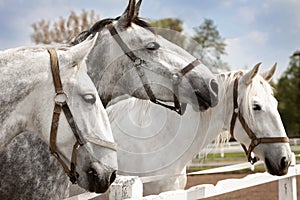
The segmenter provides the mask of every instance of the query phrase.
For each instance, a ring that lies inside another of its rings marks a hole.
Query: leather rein
[[[172,73],[172,72],[160,69],[155,69],[158,71],[164,76],[168,78],[172,81],[173,85],[173,90],[174,106],[171,106],[164,103],[160,101],[155,97],[154,93],[151,89],[149,82],[144,72],[144,64],[147,62],[135,55],[131,49],[127,46],[120,36],[115,28],[112,24],[108,24],[107,27],[113,37],[123,51],[130,59],[134,64],[134,66],[143,84],[144,89],[146,92],[151,102],[167,108],[178,113],[178,114],[183,115],[186,109],[186,103],[182,103],[182,106],[180,103],[177,96],[178,96],[178,87],[182,79],[182,77],[194,68],[201,63],[199,59],[197,59],[190,63],[178,72]]]
[[[103,147],[116,151],[116,144],[111,142],[106,141],[101,139],[90,137],[88,136],[84,138],[74,119],[70,109],[67,102],[68,98],[67,94],[64,92],[60,76],[59,69],[59,65],[57,53],[54,49],[48,49],[48,53],[50,54],[50,60],[52,75],[53,80],[55,89],[55,99],[54,97],[55,104],[53,112],[51,127],[50,134],[50,150],[54,157],[59,161],[63,168],[65,172],[69,177],[70,181],[75,185],[78,181],[79,175],[76,171],[77,155],[79,148],[85,144],[85,143],[90,142]],[[56,141],[60,115],[62,111],[63,111],[76,139],[72,152],[70,168],[69,169],[67,165],[60,156],[57,150]]]
[[[243,144],[241,144],[246,154],[248,161],[252,164],[253,164],[258,161],[258,157],[252,157],[251,154],[255,147],[262,143],[288,143],[290,138],[286,137],[264,137],[260,138],[256,137],[255,133],[253,132],[247,124],[243,116],[240,111],[238,104],[237,97],[238,99],[238,84],[239,78],[240,77],[236,78],[234,82],[233,93],[233,112],[230,125],[230,131],[231,137],[235,138],[234,137],[234,130],[236,121],[238,118],[243,128],[248,135],[251,140],[251,142],[247,150],[246,146]]]

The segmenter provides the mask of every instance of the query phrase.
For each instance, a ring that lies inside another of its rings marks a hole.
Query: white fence
[[[266,173],[260,173],[252,174],[240,179],[228,179],[219,181],[216,185],[210,184],[206,184],[198,185],[186,190],[169,191],[160,194],[143,197],[142,190],[142,180],[138,177],[118,177],[116,181],[111,186],[107,196],[111,200],[121,200],[125,199],[138,200],[192,200],[210,197],[258,185],[274,181],[278,181],[279,200],[296,200],[297,198],[296,176],[300,175],[300,164],[296,165],[295,158],[294,156],[293,162],[290,167],[287,175],[283,176],[273,176]],[[191,175],[233,171],[251,167],[249,163],[244,163],[235,165],[223,167],[191,173],[188,175]],[[86,193],[66,199],[69,200],[83,200],[95,198],[97,196],[101,196],[91,193]]]

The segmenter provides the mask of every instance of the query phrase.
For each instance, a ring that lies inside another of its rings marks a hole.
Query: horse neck
[[[223,106],[221,107],[225,108],[225,115],[223,129],[225,131],[230,131],[230,126],[231,120],[234,110],[233,90],[234,86],[234,81],[244,72],[240,71],[235,71],[237,72],[230,72],[218,75],[219,79],[221,79],[220,81],[220,85],[223,85],[225,93],[224,94],[221,101],[223,105],[218,104],[218,106]]]
[[[232,96],[233,86],[234,79],[228,74],[223,75],[219,74],[218,76],[219,85],[224,86],[223,88],[219,88],[219,95],[220,97],[218,105],[204,112],[194,112],[190,106],[187,111],[182,117],[182,123],[185,124],[186,137],[193,138],[191,145],[186,149],[185,153],[181,155],[180,159],[177,159],[173,164],[171,168],[165,169],[168,171],[173,170],[173,173],[180,173],[187,163],[193,159],[193,157],[199,153],[199,151],[203,150],[210,144],[214,141],[219,142],[216,140],[222,131],[229,130],[229,126],[231,117],[233,110]],[[190,131],[189,128],[194,126],[197,122],[197,132]],[[192,121],[189,119],[194,119],[198,121]],[[208,152],[201,152],[205,154]]]
[[[218,139],[225,139],[223,138],[218,138],[224,135],[219,133],[229,131],[230,126],[230,122],[233,111],[233,86],[234,78],[229,74],[218,74],[217,76],[219,84],[223,88],[219,88],[219,95],[220,97],[218,105],[205,112],[198,113],[200,114],[199,130],[198,128],[197,138],[191,149],[192,154],[188,155],[188,159],[191,160],[191,156],[198,154],[199,150],[206,148],[210,144],[214,141],[217,143],[221,140]]]
[[[1,142],[0,146],[7,144],[7,141],[11,140],[14,136],[20,132],[25,130],[29,124],[27,119],[31,117],[24,117],[30,110],[34,110],[27,105],[33,105],[33,103],[27,101],[32,101],[31,94],[35,88],[42,80],[46,79],[50,71],[50,68],[44,67],[49,65],[49,60],[42,59],[43,56],[45,59],[46,50],[41,51],[37,50],[35,52],[21,48],[4,51],[0,55],[0,60],[4,62],[0,63],[1,74],[0,79],[0,99],[0,118]]]
[[[98,36],[97,40],[94,46],[88,56],[87,61],[88,72],[96,87],[104,106],[111,100],[111,94],[115,98],[119,97],[127,93],[123,85],[118,83],[126,73],[127,64],[131,61],[126,57],[122,62],[119,58],[124,54],[118,45],[116,44],[107,30],[103,30]]]

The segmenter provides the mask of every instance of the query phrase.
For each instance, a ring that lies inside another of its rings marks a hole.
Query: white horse
[[[118,144],[118,173],[124,175],[136,175],[144,178],[144,194],[153,194],[176,189],[183,189],[186,184],[186,176],[177,174],[185,174],[186,164],[217,137],[220,132],[230,130],[235,139],[248,148],[247,153],[249,160],[253,161],[249,154],[253,151],[258,158],[264,161],[267,171],[274,175],[286,175],[291,159],[291,152],[283,125],[277,110],[277,102],[272,94],[272,90],[268,82],[271,78],[275,70],[275,66],[270,70],[258,75],[259,65],[257,65],[249,72],[241,71],[219,74],[218,81],[220,86],[219,95],[219,105],[205,112],[196,112],[188,106],[185,114],[181,116],[145,101],[139,100],[133,98],[119,102],[107,109],[115,139]],[[160,175],[167,175],[171,178],[164,178],[158,181],[156,176]]]
[[[95,36],[95,41],[89,54],[86,60],[88,72],[96,87],[104,105],[109,105],[111,100],[115,98],[114,102],[118,101],[117,97],[121,96],[125,94],[143,99],[150,99],[157,104],[162,105],[160,101],[177,102],[175,106],[166,106],[174,110],[181,113],[181,108],[180,104],[185,103],[191,104],[195,110],[202,111],[217,104],[218,85],[214,75],[202,64],[184,50],[156,34],[153,28],[138,17],[141,1],[136,4],[134,0],[130,0],[127,8],[123,14],[119,17],[114,19],[105,19],[98,22],[89,30],[84,32],[74,39],[73,44],[77,45],[88,37]],[[2,164],[0,168],[0,198],[10,196],[11,199],[28,198],[51,198],[60,199],[68,195],[67,189],[69,184],[61,168],[58,168],[56,160],[48,155],[48,146],[29,132],[25,132],[14,139],[6,149],[0,153],[0,161]],[[12,176],[19,177],[26,174],[23,178],[16,182]],[[31,177],[37,173],[44,173],[43,177]],[[39,168],[41,164],[49,166],[44,169]],[[24,156],[18,151],[27,152]],[[175,98],[173,93],[176,93]]]
[[[49,145],[53,154],[63,166],[71,181],[78,183],[82,187],[93,192],[105,192],[116,177],[117,163],[116,150],[114,146],[111,130],[107,115],[98,95],[95,87],[88,75],[84,59],[90,50],[95,40],[87,39],[86,41],[74,47],[66,49],[48,50],[42,47],[24,48],[18,48],[4,51],[0,53],[0,86],[1,90],[0,101],[0,149],[3,151],[10,142],[19,134],[25,131],[31,131],[37,134],[45,143]],[[11,178],[16,182],[21,178],[16,176]],[[32,176],[38,176],[42,174],[35,174]],[[47,168],[47,164],[41,167]],[[70,163],[71,167],[67,167]]]

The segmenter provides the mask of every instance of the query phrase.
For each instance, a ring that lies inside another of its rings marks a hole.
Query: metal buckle
[[[252,143],[255,145],[253,146],[257,146],[259,143],[258,139],[256,138],[252,140]]]
[[[138,58],[134,60],[134,64],[135,66],[139,66],[142,65],[143,62],[142,59]]]
[[[172,76],[172,82],[174,85],[178,85],[181,81],[182,80],[182,76],[178,73],[173,73]]]
[[[239,108],[235,108],[234,110],[234,114],[235,112],[236,114],[239,112]]]
[[[63,91],[61,92],[57,92],[55,95],[54,99],[55,103],[60,104],[58,105],[62,105],[67,102],[68,98],[67,94]]]

